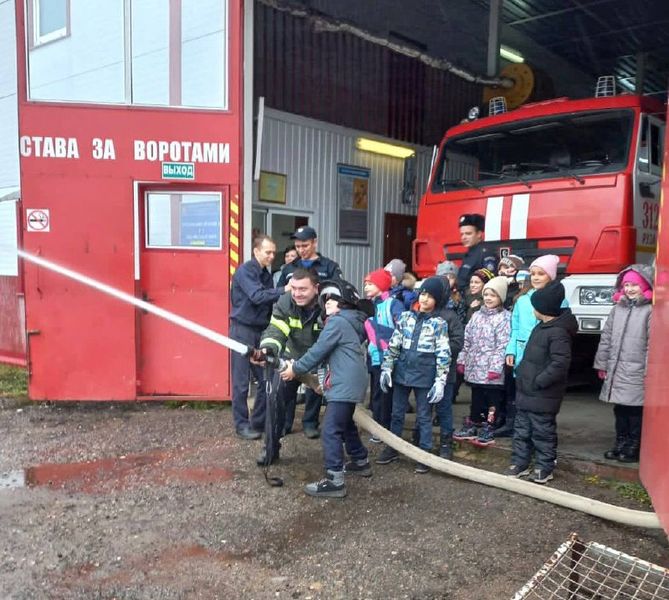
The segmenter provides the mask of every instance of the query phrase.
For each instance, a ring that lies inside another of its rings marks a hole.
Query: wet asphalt
[[[416,475],[409,460],[375,468],[370,479],[348,477],[348,496],[342,500],[313,499],[302,494],[302,485],[321,476],[320,440],[307,440],[299,430],[285,439],[280,462],[271,472],[284,478],[283,488],[269,487],[254,460],[262,445],[235,437],[229,409],[200,410],[149,404],[36,405],[0,410],[0,578],[3,598],[193,599],[198,598],[392,598],[464,600],[510,598],[572,533],[669,567],[669,547],[664,533],[628,528],[520,496],[438,474]],[[578,478],[565,475],[558,486],[613,501]],[[374,458],[381,448],[367,444]]]

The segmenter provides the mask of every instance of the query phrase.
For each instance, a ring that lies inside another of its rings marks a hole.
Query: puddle
[[[230,480],[234,475],[232,471],[218,467],[183,467],[172,464],[168,452],[156,452],[147,454],[126,456],[73,463],[48,463],[29,467],[25,469],[0,473],[0,489],[13,489],[25,487],[47,487],[87,493],[93,493],[110,489],[124,489],[137,482],[160,485],[177,482],[190,482],[200,484],[212,483]]]

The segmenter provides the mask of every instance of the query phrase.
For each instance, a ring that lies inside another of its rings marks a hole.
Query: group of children
[[[496,435],[513,434],[512,461],[507,474],[545,484],[553,478],[557,455],[557,417],[566,389],[572,345],[578,326],[566,300],[564,286],[557,280],[559,256],[546,255],[536,258],[525,272],[523,258],[513,255],[501,258],[497,276],[485,268],[472,272],[469,289],[462,295],[455,285],[457,267],[452,263],[441,263],[435,276],[425,279],[416,293],[402,283],[404,264],[398,259],[364,277],[364,294],[371,303],[362,333],[358,331],[353,345],[367,340],[366,360],[371,379],[371,407],[375,421],[401,436],[410,394],[414,393],[416,408],[415,442],[423,451],[432,451],[432,413],[435,405],[441,430],[439,455],[451,459],[451,440],[473,440],[484,446],[493,443]],[[606,323],[594,366],[604,383],[600,399],[615,404],[616,443],[605,457],[625,461],[638,460],[641,435],[641,417],[652,291],[652,271],[646,266],[632,265],[619,274],[614,308]],[[339,449],[325,479],[312,485],[312,495],[338,496],[345,495],[344,472],[371,476],[367,453],[354,426],[351,407],[329,420],[327,407],[324,429],[331,429]],[[456,372],[471,388],[471,409],[461,429],[453,433],[452,403],[456,387]],[[305,355],[295,366],[295,374],[311,369],[314,355],[324,358],[323,350]],[[383,466],[399,459],[399,453],[385,445],[375,462]],[[350,307],[360,311],[360,304],[342,302],[340,297],[336,312]],[[417,462],[415,473],[427,473],[429,467]],[[353,402],[361,402],[365,393],[360,385]],[[344,466],[343,446],[353,459]],[[333,378],[351,378],[346,372],[332,373]],[[335,339],[326,335],[330,317],[320,339]],[[330,352],[340,351],[334,344]],[[326,299],[339,299],[331,294]]]
[[[513,436],[512,462],[507,474],[517,477],[529,476],[537,484],[552,480],[557,457],[557,417],[566,389],[573,342],[579,326],[566,301],[564,287],[557,280],[560,257],[548,254],[538,257],[526,268],[522,258],[513,254],[500,259],[497,276],[485,268],[472,272],[469,289],[462,295],[456,287],[457,265],[447,261],[438,266],[436,276],[423,281],[414,310],[395,316],[400,310],[388,288],[381,289],[372,282],[379,279],[381,270],[368,274],[364,290],[378,309],[367,325],[376,337],[370,336],[369,357],[373,393],[372,408],[375,420],[400,436],[411,390],[416,402],[416,428],[413,441],[423,450],[432,450],[431,422],[432,404],[436,404],[441,432],[439,454],[446,459],[452,457],[451,440],[469,440],[482,447],[494,443],[495,437]],[[606,324],[594,365],[604,383],[600,399],[613,403],[616,422],[616,444],[604,457],[629,462],[639,459],[645,368],[652,293],[652,269],[644,265],[631,265],[618,276],[616,304]],[[452,432],[452,402],[458,386],[453,379],[455,374],[471,387],[471,407],[461,429]],[[385,446],[376,462],[383,465],[399,460],[398,452]],[[464,324],[464,343],[458,339],[457,322]],[[417,463],[415,472],[427,473],[427,466]],[[529,469],[534,454],[534,470]]]

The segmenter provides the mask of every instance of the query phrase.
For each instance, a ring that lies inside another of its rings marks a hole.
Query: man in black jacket
[[[578,324],[570,309],[561,307],[565,297],[565,290],[560,282],[551,282],[545,288],[535,291],[530,299],[536,316],[540,322],[533,330],[527,343],[523,357],[517,368],[516,377],[516,414],[514,425],[512,464],[509,468],[509,476],[520,477],[529,475],[532,447],[535,451],[535,470],[530,480],[542,484],[552,480],[557,457],[557,432],[556,417],[566,390],[571,354],[572,343],[578,329]]]
[[[282,269],[282,274],[278,281],[277,286],[283,286],[291,279],[295,270],[299,268],[306,269],[313,269],[318,275],[320,281],[342,279],[343,277],[340,267],[335,261],[323,256],[317,252],[318,242],[316,231],[311,226],[301,226],[291,237],[295,242],[295,248],[298,254],[298,258]]]
[[[230,337],[257,349],[263,331],[269,323],[273,304],[286,291],[290,289],[289,282],[285,287],[273,288],[273,277],[268,270],[274,259],[276,248],[274,241],[265,234],[255,238],[253,246],[253,258],[241,265],[233,275],[231,293]],[[233,352],[231,356],[232,380],[233,393],[232,398],[233,418],[237,434],[244,439],[250,440],[259,439],[264,428],[266,399],[263,369],[257,365],[250,365],[248,358]],[[258,387],[252,416],[249,417],[247,400],[248,396],[250,368],[258,383]]]
[[[485,268],[494,273],[497,273],[497,260],[493,251],[483,243],[485,220],[484,216],[479,214],[462,214],[459,220],[459,224],[461,243],[467,250],[457,274],[457,287],[462,295],[468,288],[471,275],[478,269]]]

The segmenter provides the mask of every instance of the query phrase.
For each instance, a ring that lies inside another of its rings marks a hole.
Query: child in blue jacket
[[[532,295],[538,290],[543,289],[550,283],[556,280],[559,261],[559,256],[550,254],[538,257],[530,264],[530,286],[528,290],[519,294],[516,299],[511,316],[511,332],[509,342],[506,349],[506,366],[513,368],[514,376],[516,376],[518,367],[522,360],[527,342],[533,330],[540,322],[535,315],[534,309],[531,302]],[[506,399],[506,419],[499,429],[495,431],[496,437],[505,437],[513,435],[513,423],[515,416],[515,398],[509,395]],[[563,307],[567,307],[568,303],[564,300]]]
[[[419,290],[419,306],[417,311],[407,311],[402,313],[390,341],[388,351],[382,366],[380,385],[385,392],[393,388],[391,432],[401,437],[410,394],[413,389],[416,401],[417,424],[419,432],[419,447],[428,452],[432,449],[432,424],[431,405],[439,402],[443,399],[451,358],[447,324],[438,313],[445,299],[444,287],[440,277],[432,277],[425,280]],[[398,459],[399,455],[393,448],[386,446],[376,460],[377,464],[388,464]],[[422,463],[416,463],[415,473],[426,473],[430,469]]]
[[[347,494],[344,478],[345,472],[367,477],[372,476],[367,450],[361,441],[353,416],[356,405],[365,399],[367,388],[367,373],[364,348],[365,334],[364,323],[370,314],[358,309],[360,298],[356,289],[349,283],[342,280],[322,281],[319,301],[326,314],[325,325],[316,343],[299,359],[289,364],[288,368],[281,373],[281,378],[287,381],[310,372],[321,364],[325,365],[322,387],[327,403],[321,434],[324,456],[325,478],[305,486],[304,490],[307,495],[318,497],[343,497]],[[344,466],[344,448],[352,460]]]
[[[374,420],[388,430],[390,426],[392,399],[392,395],[381,390],[380,385],[381,366],[388,348],[389,342],[399,317],[404,310],[402,303],[391,296],[389,292],[391,285],[391,274],[384,269],[378,269],[368,274],[364,280],[364,294],[374,304],[375,314],[366,321],[365,326],[368,342],[368,369],[370,373],[371,407]],[[377,438],[373,437],[369,440],[374,443],[381,442]]]

